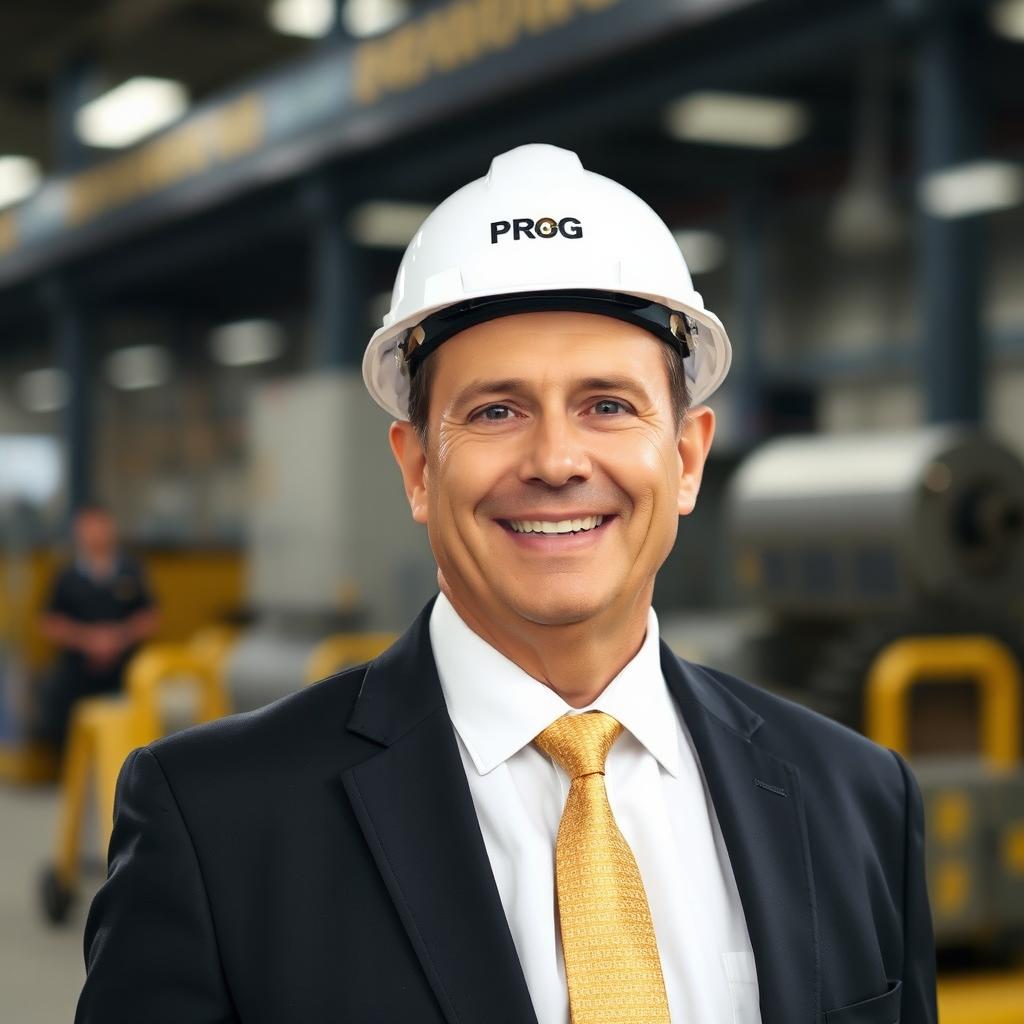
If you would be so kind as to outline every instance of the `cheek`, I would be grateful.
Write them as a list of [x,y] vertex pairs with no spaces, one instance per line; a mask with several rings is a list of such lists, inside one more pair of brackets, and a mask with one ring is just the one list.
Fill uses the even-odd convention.
[[638,509],[652,509],[667,502],[674,506],[678,472],[676,447],[661,437],[645,433],[642,437],[622,438],[618,444],[614,439],[605,448],[604,462],[610,475],[631,498]]
[[500,461],[493,445],[481,444],[478,440],[464,435],[451,434],[440,439],[432,476],[432,506],[446,510],[445,514],[453,516],[472,512],[501,476]]

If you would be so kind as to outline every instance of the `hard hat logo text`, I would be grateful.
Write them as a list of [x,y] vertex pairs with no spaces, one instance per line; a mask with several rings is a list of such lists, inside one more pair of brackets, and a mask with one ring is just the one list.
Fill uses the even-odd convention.
[[523,237],[530,238],[550,238],[560,234],[566,238],[576,239],[582,237],[582,223],[574,217],[565,217],[560,220],[545,217],[535,221],[529,218],[517,218],[510,221],[498,221],[490,223],[491,243],[496,244],[501,236],[511,234],[512,240],[516,241]]

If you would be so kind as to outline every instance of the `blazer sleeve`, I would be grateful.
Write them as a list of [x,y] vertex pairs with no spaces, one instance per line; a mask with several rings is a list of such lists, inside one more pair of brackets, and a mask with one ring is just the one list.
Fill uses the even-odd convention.
[[898,753],[892,751],[902,773],[905,787],[904,848],[905,853],[903,903],[904,947],[901,1024],[937,1024],[936,955],[931,914],[926,881],[924,843],[924,816],[923,801],[918,783],[907,763]]
[[78,1003],[74,1024],[238,1024],[239,1020],[226,985],[205,886],[193,843],[178,805],[156,755],[147,748],[137,748],[124,762],[117,782],[114,825],[110,843],[108,877],[93,900],[86,921],[84,947],[87,975]]

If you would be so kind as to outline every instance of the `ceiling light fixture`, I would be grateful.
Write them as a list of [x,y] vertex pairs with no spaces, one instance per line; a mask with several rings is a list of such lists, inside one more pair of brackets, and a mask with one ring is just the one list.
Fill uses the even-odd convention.
[[691,274],[707,273],[719,267],[724,261],[726,254],[726,246],[722,237],[713,231],[700,229],[679,229],[672,233],[684,257],[687,267]]
[[40,166],[33,158],[17,155],[0,155],[0,208],[14,204],[28,197],[38,188],[41,178]]
[[335,0],[274,0],[267,11],[268,21],[275,30],[281,34],[310,39],[319,38],[328,34],[336,16]]
[[378,34],[388,30],[407,18],[410,13],[410,6],[407,0],[346,0],[341,11],[342,24],[348,33],[357,38],[363,38]]
[[1010,40],[1017,42],[1024,42],[1024,0],[1003,0],[992,5],[989,11],[989,19],[992,29],[998,34]]
[[778,148],[790,145],[806,133],[810,119],[805,105],[794,101],[763,96],[724,92],[702,91],[679,98],[666,108],[664,119],[666,129],[673,138],[683,141],[757,148]]
[[919,199],[924,210],[933,216],[946,219],[959,218],[1008,208],[1018,205],[1024,198],[1024,168],[1015,163],[993,160],[977,160],[948,167],[925,175],[919,185]]
[[133,391],[159,386],[166,383],[170,378],[172,369],[170,355],[164,347],[157,345],[139,345],[121,349],[110,354],[106,361],[106,373],[108,381],[117,389]]
[[434,207],[427,204],[408,202],[375,200],[363,203],[351,211],[350,230],[355,241],[362,246],[381,248],[405,248]]
[[74,119],[76,133],[82,141],[91,146],[103,148],[122,148],[130,145],[178,119],[188,108],[188,93],[183,84],[173,80],[140,76],[128,80],[79,108]]
[[42,368],[22,373],[17,382],[16,389],[19,401],[25,410],[35,413],[45,413],[54,412],[66,406],[69,391],[67,373],[57,368]]
[[214,329],[210,333],[210,350],[215,361],[226,367],[239,367],[269,362],[279,357],[285,349],[284,333],[280,325],[275,321],[267,319],[251,319],[224,324]]

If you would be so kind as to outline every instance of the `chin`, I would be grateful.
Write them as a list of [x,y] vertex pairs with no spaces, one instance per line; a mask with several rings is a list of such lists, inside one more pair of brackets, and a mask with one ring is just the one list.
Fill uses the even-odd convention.
[[521,599],[517,598],[509,603],[522,618],[539,625],[562,626],[586,621],[600,614],[607,606],[607,602],[595,598],[593,594],[581,594],[571,593],[561,594],[548,592],[543,594],[523,595]]

